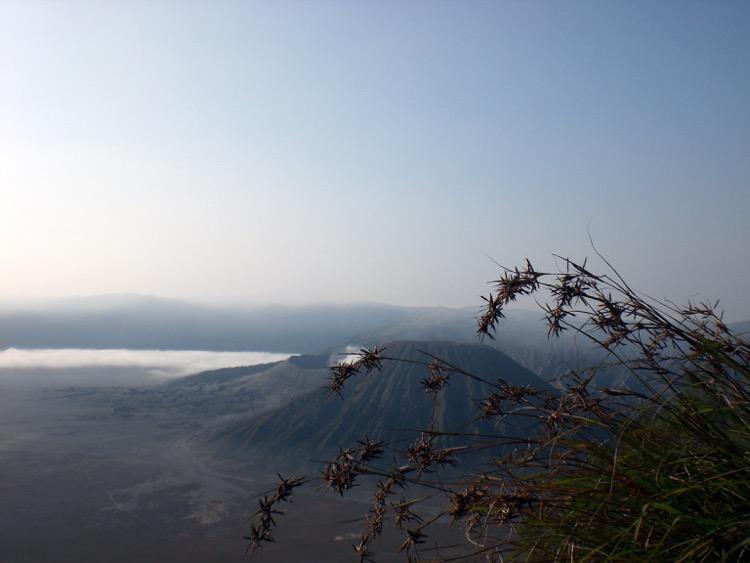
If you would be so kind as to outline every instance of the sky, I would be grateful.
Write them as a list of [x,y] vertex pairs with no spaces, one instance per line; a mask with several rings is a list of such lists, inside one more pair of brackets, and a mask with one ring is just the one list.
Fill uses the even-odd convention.
[[137,293],[225,303],[377,302],[410,305],[476,305],[500,264],[515,265],[528,256],[542,268],[554,266],[553,252],[579,259],[593,254],[589,236],[632,285],[660,298],[720,298],[730,320],[750,318],[750,73],[750,2],[527,1],[237,2],[0,0],[0,295],[5,301],[92,294]]

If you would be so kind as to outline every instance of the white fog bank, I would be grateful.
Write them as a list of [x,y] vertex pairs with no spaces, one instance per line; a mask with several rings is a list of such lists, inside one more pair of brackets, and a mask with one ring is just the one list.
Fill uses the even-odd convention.
[[111,366],[116,367],[133,367],[147,370],[153,374],[165,377],[178,377],[209,370],[230,367],[254,365],[285,360],[293,354],[252,351],[236,352],[154,350],[104,349],[27,349],[10,348],[0,351],[0,369],[62,369]]

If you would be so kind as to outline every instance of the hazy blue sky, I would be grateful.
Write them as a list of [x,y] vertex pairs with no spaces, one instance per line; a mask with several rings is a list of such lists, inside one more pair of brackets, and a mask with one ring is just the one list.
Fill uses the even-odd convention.
[[750,12],[750,2],[195,2],[45,2],[0,0],[0,295],[9,298],[131,292],[209,300],[264,302],[374,301],[404,304],[474,304],[496,270],[484,253],[511,265],[527,256],[549,266],[552,253],[589,255],[588,227],[601,248],[636,285],[660,297],[721,297],[732,318],[750,318]]

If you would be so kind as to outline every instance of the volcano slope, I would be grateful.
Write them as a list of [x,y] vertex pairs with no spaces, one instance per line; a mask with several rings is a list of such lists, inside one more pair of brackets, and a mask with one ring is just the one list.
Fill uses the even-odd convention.
[[[326,380],[319,370],[310,371],[310,377],[319,379],[318,388],[305,392],[286,404],[254,416],[234,420],[201,436],[200,441],[218,454],[245,462],[264,470],[308,470],[312,465],[335,456],[339,447],[355,446],[365,436],[386,442],[386,457],[403,452],[421,429],[431,428],[438,431],[461,433],[461,437],[441,438],[441,447],[470,442],[476,445],[497,441],[496,436],[526,439],[533,426],[541,423],[539,419],[515,416],[506,417],[499,422],[479,419],[480,403],[494,390],[491,386],[460,373],[452,373],[447,387],[434,398],[419,382],[429,374],[425,365],[435,357],[490,382],[502,381],[517,386],[527,386],[551,393],[556,393],[550,385],[497,350],[485,345],[448,342],[400,341],[386,346],[385,356],[405,361],[385,361],[381,371],[356,374],[346,385],[342,399],[325,391]],[[481,459],[489,459],[495,451],[502,453],[502,446],[482,450]],[[466,457],[466,463],[479,461],[476,457]]]

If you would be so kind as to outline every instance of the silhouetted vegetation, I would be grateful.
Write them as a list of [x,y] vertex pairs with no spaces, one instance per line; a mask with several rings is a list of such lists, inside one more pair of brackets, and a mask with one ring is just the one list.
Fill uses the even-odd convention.
[[[320,480],[342,496],[360,483],[372,485],[371,503],[355,552],[360,561],[373,561],[376,541],[389,523],[404,534],[401,550],[407,560],[453,560],[477,558],[489,561],[526,560],[643,560],[704,561],[743,559],[750,544],[750,343],[725,325],[715,303],[679,305],[652,299],[632,289],[612,267],[607,274],[595,274],[583,263],[562,259],[563,268],[552,272],[537,271],[531,264],[503,271],[484,303],[478,322],[479,337],[491,339],[508,306],[522,296],[533,295],[545,313],[551,339],[571,330],[607,352],[608,363],[569,373],[560,382],[559,391],[520,386],[470,373],[437,357],[425,356],[423,380],[416,382],[433,401],[458,377],[480,380],[492,390],[477,405],[477,418],[501,421],[510,417],[525,417],[533,422],[529,436],[451,432],[429,426],[419,430],[407,447],[363,437],[358,444],[340,448],[338,455],[324,466]],[[385,362],[403,361],[382,348],[366,349],[330,369],[329,391],[345,400],[346,385],[354,377],[376,377]],[[293,488],[309,480],[282,480],[279,490],[259,504],[248,539],[251,552],[271,540],[279,503],[288,499]],[[439,538],[430,538],[430,525],[443,518],[463,528],[466,544],[462,556],[441,556]],[[615,386],[596,376],[613,364],[628,372],[627,383]]]

